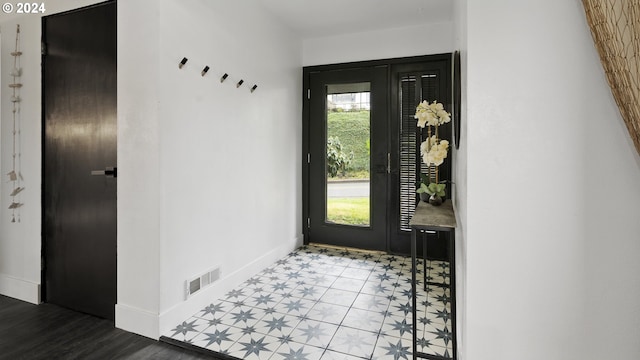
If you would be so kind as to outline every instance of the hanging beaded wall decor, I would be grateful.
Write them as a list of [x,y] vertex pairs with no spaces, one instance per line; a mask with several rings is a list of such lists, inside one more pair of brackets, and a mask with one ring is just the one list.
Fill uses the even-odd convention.
[[20,25],[17,24],[15,44],[15,50],[10,54],[14,57],[13,67],[10,74],[13,80],[9,86],[12,90],[12,94],[11,98],[13,127],[12,132],[13,139],[12,148],[12,170],[7,174],[12,185],[13,190],[10,195],[11,201],[9,208],[12,212],[12,218],[11,222],[20,222],[20,209],[23,205],[20,199],[20,193],[25,189],[22,185],[23,179],[21,172],[21,161],[20,122],[20,90],[22,86],[20,79],[22,72],[20,61],[20,57],[22,53],[19,46],[20,34]]

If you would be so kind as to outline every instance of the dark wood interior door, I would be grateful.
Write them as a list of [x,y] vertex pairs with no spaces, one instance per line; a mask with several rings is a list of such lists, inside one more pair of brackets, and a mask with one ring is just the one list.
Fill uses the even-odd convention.
[[115,315],[116,289],[116,149],[117,142],[116,102],[116,2],[110,2],[43,18],[43,212],[44,300],[75,310],[114,320]]

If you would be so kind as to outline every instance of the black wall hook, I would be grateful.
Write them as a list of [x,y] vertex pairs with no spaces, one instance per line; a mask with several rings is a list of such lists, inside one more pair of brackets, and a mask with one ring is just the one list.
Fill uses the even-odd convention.
[[208,71],[210,69],[209,66],[205,66],[201,72],[201,76],[204,76]]
[[255,83],[251,89],[251,93],[252,93],[257,89],[257,85]]
[[245,81],[241,79],[237,84],[236,87],[239,88],[244,82]]
[[183,57],[183,58],[180,62],[178,66],[180,70],[183,66],[187,63],[188,59],[185,57]]
[[228,75],[226,72],[221,78],[220,81],[221,83],[225,81],[227,79]]

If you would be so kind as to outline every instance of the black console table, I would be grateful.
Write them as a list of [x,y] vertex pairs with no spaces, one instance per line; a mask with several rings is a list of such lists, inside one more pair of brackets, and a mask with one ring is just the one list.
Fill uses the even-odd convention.
[[[412,267],[412,315],[413,337],[412,352],[414,360],[418,358],[437,359],[456,359],[456,314],[455,269],[455,236],[456,220],[451,199],[447,199],[441,206],[433,206],[427,203],[420,201],[410,222],[412,232],[411,245]],[[451,357],[446,357],[419,352],[417,348],[417,293],[418,289],[416,272],[417,268],[417,242],[419,238],[427,239],[425,231],[440,231],[448,233],[449,249],[449,284],[435,284],[425,282],[425,290],[428,285],[442,286],[449,287],[450,291],[451,312],[450,319],[451,317],[452,352]],[[427,269],[426,262],[426,251],[425,249],[424,261],[424,268],[425,274]],[[426,240],[423,247],[426,249]]]

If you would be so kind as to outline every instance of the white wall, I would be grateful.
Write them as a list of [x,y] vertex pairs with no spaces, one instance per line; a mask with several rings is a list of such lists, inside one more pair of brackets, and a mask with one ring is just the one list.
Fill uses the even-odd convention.
[[580,0],[558,2],[551,0],[520,2],[494,0],[481,2],[462,1],[467,11],[467,81],[467,188],[465,241],[467,260],[463,359],[563,359],[640,358],[640,263],[636,260],[640,250],[640,223],[636,220],[640,209],[640,159],[627,135],[610,93],[588,30]]
[[467,238],[466,234],[467,224],[467,196],[468,182],[467,175],[468,123],[467,100],[467,58],[468,54],[467,47],[467,9],[466,0],[456,0],[454,6],[454,39],[455,49],[460,51],[461,117],[461,129],[460,144],[458,149],[453,148],[452,153],[454,167],[452,177],[455,184],[453,188],[453,199],[457,217],[456,240],[456,286],[457,308],[457,351],[460,359],[467,359],[466,351],[467,333],[466,321],[467,317]]
[[[222,4],[200,0],[181,1],[167,0],[161,1],[142,0],[119,3],[119,166],[118,299],[116,326],[151,337],[162,335],[229,289],[301,244],[300,131],[301,41],[288,33],[260,10],[259,5]],[[185,281],[216,266],[220,267],[222,280],[186,301],[184,297]],[[177,66],[182,57],[190,59],[181,71]],[[211,67],[205,78],[199,74],[205,65]],[[230,75],[223,84],[218,81],[224,72]],[[238,89],[235,84],[242,78],[246,83]],[[259,86],[253,95],[249,90],[254,83]]]
[[454,43],[453,22],[442,22],[410,27],[389,29],[318,38],[305,39],[303,43],[303,65],[307,66],[380,59],[425,55],[452,52]]
[[161,267],[160,263],[161,215],[162,210],[160,154],[161,145],[160,138],[159,88],[162,77],[159,67],[160,47],[160,2],[152,0],[120,1],[118,5],[118,143],[118,229],[117,286],[116,327],[154,338],[159,337],[159,328]]
[[[0,294],[6,295],[36,304],[40,302],[41,273],[40,268],[41,246],[41,69],[40,41],[41,35],[41,15],[48,15],[91,4],[97,1],[61,0],[54,2],[46,2],[45,14],[11,15],[0,13],[0,31],[2,38],[0,57],[2,68],[0,79],[1,94],[0,101],[1,115],[0,142],[0,227]],[[9,54],[14,51],[15,43],[16,24],[20,24],[20,46],[23,53],[21,57],[22,71],[20,95],[22,99],[19,115],[22,166],[21,170],[24,180],[22,185],[26,189],[20,193],[20,200],[24,205],[20,210],[20,222],[11,223],[11,211],[7,208],[11,202],[9,195],[13,190],[13,184],[8,181],[6,174],[12,169],[12,133],[13,129],[12,116],[11,92],[7,85],[14,80],[8,73],[13,66],[13,57]]]
[[21,155],[21,170],[24,180],[21,185],[26,188],[17,199],[25,205],[16,212],[19,216],[19,222],[11,223],[13,212],[7,208],[13,199],[9,195],[13,190],[13,183],[8,181],[7,173],[12,169],[13,142],[12,137],[13,125],[11,96],[12,92],[8,86],[14,79],[8,74],[13,66],[13,56],[9,55],[14,50],[15,42],[16,22],[10,21],[1,24],[2,42],[1,59],[2,63],[1,84],[2,89],[1,104],[1,125],[0,172],[2,176],[0,182],[0,293],[33,303],[39,303],[40,295],[40,269],[39,264],[41,243],[40,236],[40,186],[41,182],[40,161],[41,155],[40,128],[40,59],[39,42],[33,43],[28,40],[39,37],[39,18],[24,21],[19,21],[21,28],[23,55],[21,59],[23,74],[20,80],[25,85],[20,89],[21,111],[15,115],[21,131],[17,136],[18,141],[22,140],[22,148],[17,150]]

